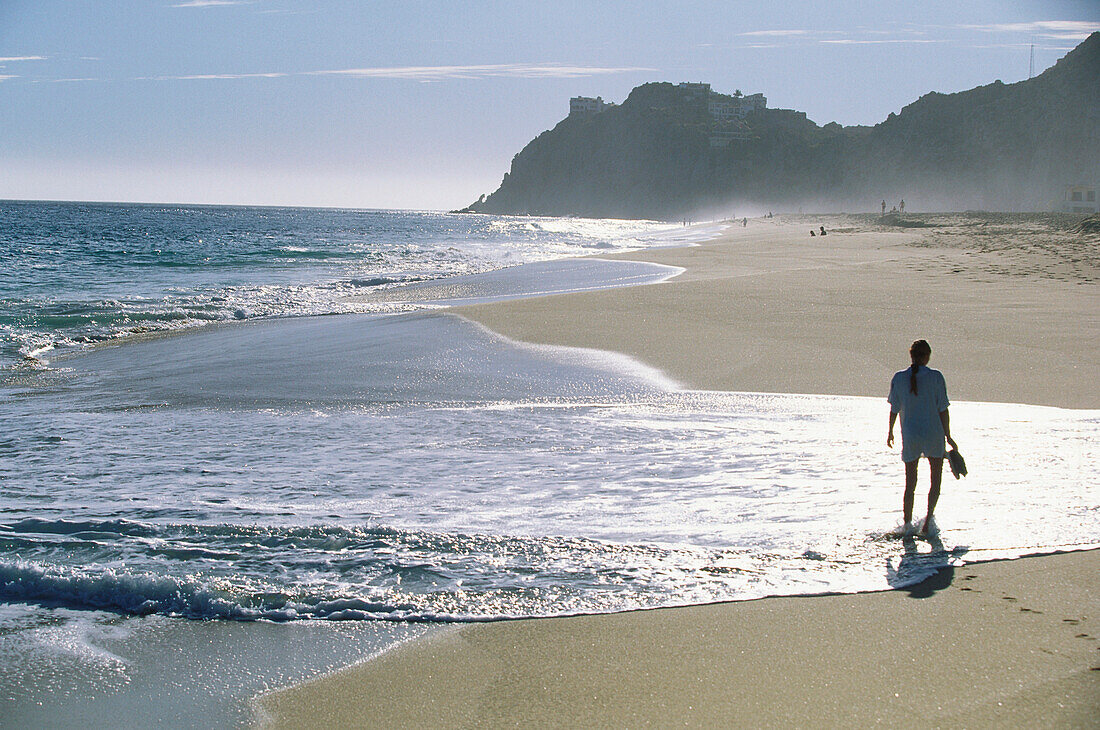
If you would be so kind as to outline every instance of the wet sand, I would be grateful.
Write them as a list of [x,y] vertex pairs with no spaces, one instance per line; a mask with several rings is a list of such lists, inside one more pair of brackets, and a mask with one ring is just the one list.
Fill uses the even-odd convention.
[[[737,727],[902,725],[1095,727],[1100,702],[1100,550],[949,568],[914,589],[869,594],[790,597],[618,614],[461,626],[338,674],[260,698],[263,713],[278,727],[466,726],[623,727],[639,725]],[[916,337],[928,338],[955,400],[1005,401],[1082,408],[1100,408],[1097,240],[1072,238],[1041,221],[940,216],[935,228],[889,229],[864,216],[752,222],[701,246],[625,254],[629,258],[682,267],[685,273],[662,284],[464,307],[456,311],[509,337],[529,342],[608,349],[630,354],[692,388],[883,396],[890,373],[907,365],[906,347]],[[809,223],[820,220],[834,233],[809,239]]]
[[868,594],[792,597],[616,614],[467,625],[406,646],[328,678],[263,697],[263,709],[284,728],[333,727],[862,727],[878,724],[906,727],[1094,727],[1100,711],[1100,581],[1100,552],[1093,551],[963,566],[949,570],[911,589]]
[[890,230],[862,219],[824,218],[834,232],[825,238],[808,236],[809,224],[754,221],[746,228],[734,227],[718,240],[690,248],[656,249],[619,256],[684,268],[685,273],[661,284],[463,307],[455,310],[515,340],[606,349],[632,355],[692,389],[885,396],[890,374],[908,365],[907,345],[920,336],[933,346],[932,366],[946,373],[951,398],[1087,408],[1100,408],[1100,316],[1100,241],[1018,226],[1005,233],[970,234],[965,216],[955,216],[936,228]]

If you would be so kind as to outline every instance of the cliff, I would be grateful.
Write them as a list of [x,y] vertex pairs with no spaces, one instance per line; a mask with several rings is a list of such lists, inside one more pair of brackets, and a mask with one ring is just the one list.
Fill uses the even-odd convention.
[[1071,182],[1096,180],[1100,171],[1100,33],[1095,33],[1040,76],[1014,84],[995,83],[954,94],[929,93],[874,127],[819,126],[794,110],[766,109],[749,113],[743,121],[723,124],[712,119],[706,100],[668,83],[649,83],[635,88],[623,103],[593,115],[568,117],[533,140],[515,157],[498,190],[465,209],[472,212],[667,219],[736,212],[738,205],[789,210],[796,206],[836,210],[873,210],[878,200],[903,198],[922,209],[1043,210]]

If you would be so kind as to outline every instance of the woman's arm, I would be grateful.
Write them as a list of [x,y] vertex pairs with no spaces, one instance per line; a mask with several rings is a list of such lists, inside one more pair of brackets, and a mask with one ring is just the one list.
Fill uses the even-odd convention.
[[957,446],[950,434],[950,424],[949,409],[945,409],[939,413],[939,415],[947,443],[954,449],[957,449]]
[[892,448],[894,438],[893,431],[894,427],[897,417],[898,413],[891,411],[889,415],[889,422],[887,444],[888,447]]

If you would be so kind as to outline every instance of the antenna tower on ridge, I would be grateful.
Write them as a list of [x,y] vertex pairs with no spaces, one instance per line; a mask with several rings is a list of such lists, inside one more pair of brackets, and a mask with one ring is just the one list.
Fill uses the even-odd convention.
[[1028,78],[1031,79],[1034,74],[1034,44],[1031,44],[1030,49],[1029,72]]

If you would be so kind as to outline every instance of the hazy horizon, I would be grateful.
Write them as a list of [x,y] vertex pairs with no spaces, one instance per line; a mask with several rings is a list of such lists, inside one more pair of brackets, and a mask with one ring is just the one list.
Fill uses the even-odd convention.
[[926,4],[920,6],[792,3],[775,7],[607,3],[578,9],[530,3],[493,3],[458,10],[438,1],[368,9],[353,1],[313,4],[292,0],[168,0],[158,3],[17,2],[0,4],[0,94],[4,134],[0,138],[0,199],[436,210],[459,208],[497,187],[515,152],[566,116],[569,96],[586,95],[621,102],[633,87],[649,81],[707,81],[718,91],[766,94],[769,106],[800,109],[817,123],[876,124],[927,92],[958,92],[999,79],[1009,84],[1027,78],[1031,44],[1038,75],[1100,26],[1100,8],[1089,2]]

